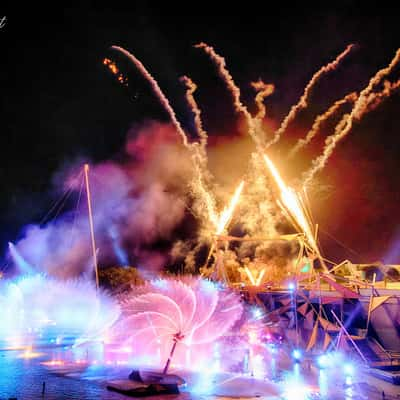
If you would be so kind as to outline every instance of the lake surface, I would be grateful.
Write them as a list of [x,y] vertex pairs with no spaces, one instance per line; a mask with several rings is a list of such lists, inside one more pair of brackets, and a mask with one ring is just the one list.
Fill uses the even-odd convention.
[[[88,400],[96,399],[111,400],[121,400],[131,398],[106,390],[107,382],[126,379],[132,369],[126,365],[103,365],[92,359],[90,363],[80,360],[69,363],[71,355],[70,350],[62,348],[37,350],[31,354],[21,351],[12,350],[0,351],[0,400],[6,400],[13,398],[20,400],[36,399],[59,400],[65,399]],[[317,399],[334,400],[338,399],[353,400],[382,400],[382,391],[385,391],[385,400],[400,399],[400,387],[388,384],[360,371],[349,381],[327,371],[318,371],[311,369],[307,372],[297,365],[297,371],[292,371],[287,375],[290,379],[272,382],[282,392],[278,395],[260,396],[266,399],[286,399],[290,400]],[[228,392],[239,395],[241,390],[246,390],[252,387],[255,391],[259,381],[249,377],[225,379],[224,387],[220,385],[218,390],[227,397]],[[168,399],[177,398],[214,399],[218,396],[212,396],[202,393],[204,386],[210,384],[212,376],[203,376],[200,382],[200,392],[198,380],[196,391],[194,382],[185,389],[186,393],[179,395],[168,395]],[[67,360],[66,365],[50,365],[45,362],[60,359]],[[42,396],[43,382],[45,382],[45,392]],[[296,374],[298,381],[292,379]],[[307,392],[303,391],[304,387],[308,387]],[[299,384],[300,381],[308,385]]]

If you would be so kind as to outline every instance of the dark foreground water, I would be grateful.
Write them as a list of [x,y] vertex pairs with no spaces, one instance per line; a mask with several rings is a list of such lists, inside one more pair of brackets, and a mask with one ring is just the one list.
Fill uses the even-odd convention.
[[[33,358],[24,358],[25,353],[21,351],[0,351],[0,400],[6,400],[13,398],[20,400],[36,399],[59,400],[65,399],[78,400],[102,399],[107,400],[121,400],[129,398],[120,394],[108,391],[106,387],[107,383],[127,378],[131,369],[124,365],[112,365],[82,364],[48,365],[42,363],[54,359],[59,359],[61,353],[65,353],[69,350],[57,349],[37,350],[38,354],[32,354]],[[259,396],[268,399],[307,400],[319,399],[330,400],[342,399],[349,400],[389,400],[400,399],[400,387],[388,384],[359,371],[347,384],[340,376],[323,371],[310,370],[309,375],[297,367],[298,378],[306,385],[300,384],[297,380],[293,380],[293,370],[288,381],[273,383],[280,390],[279,394],[274,394]],[[174,395],[164,396],[170,399],[182,398],[205,399],[215,399],[217,396],[211,396],[201,393],[204,386],[210,383],[210,377],[204,377],[199,386],[198,381],[196,390],[190,387],[186,388],[186,392],[178,396]],[[247,378],[233,379],[225,379],[226,383],[225,398],[231,393],[239,397],[241,390],[246,390],[255,383]],[[42,395],[43,383],[45,383],[45,391]],[[305,391],[305,387],[313,389]]]
[[[124,398],[126,397],[108,391],[103,384],[97,380],[91,380],[89,375],[98,376],[94,367],[89,367],[88,379],[79,379],[79,376],[69,376],[55,374],[47,367],[39,363],[49,359],[48,353],[40,357],[27,359],[17,358],[23,353],[14,351],[4,351],[0,353],[0,400],[15,398],[19,400],[37,399],[58,400],[66,399],[81,400],[103,399],[111,400]],[[45,382],[45,392],[42,397],[43,382]]]

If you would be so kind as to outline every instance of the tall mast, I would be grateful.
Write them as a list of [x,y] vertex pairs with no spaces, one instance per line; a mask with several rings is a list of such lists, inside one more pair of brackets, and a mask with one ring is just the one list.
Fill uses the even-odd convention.
[[96,287],[98,290],[99,286],[98,265],[97,260],[96,247],[94,233],[93,217],[92,213],[91,196],[90,192],[88,172],[89,172],[89,164],[84,164],[85,181],[88,207],[89,221],[91,237],[91,241],[93,256],[94,267],[95,271],[96,283]]

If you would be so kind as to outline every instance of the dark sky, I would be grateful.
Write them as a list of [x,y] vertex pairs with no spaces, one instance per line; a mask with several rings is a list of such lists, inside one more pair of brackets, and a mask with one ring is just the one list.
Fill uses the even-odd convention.
[[[138,5],[127,8],[113,8],[111,2],[105,6],[94,6],[89,3],[48,14],[27,10],[1,11],[7,18],[6,25],[0,29],[0,91],[1,150],[0,248],[4,249],[8,240],[15,241],[24,224],[40,220],[55,199],[52,175],[64,165],[79,157],[96,161],[117,157],[130,126],[147,118],[157,118],[166,121],[166,116],[142,80],[129,70],[129,88],[122,87],[102,65],[103,58],[110,55],[109,46],[115,44],[128,48],[150,69],[172,101],[184,126],[190,127],[190,116],[184,105],[184,92],[178,80],[181,75],[187,74],[199,82],[211,135],[234,126],[229,105],[224,105],[224,97],[219,100],[221,85],[208,59],[192,46],[201,40],[214,46],[226,58],[230,71],[244,91],[245,99],[248,82],[261,78],[276,85],[276,91],[270,102],[270,116],[277,122],[298,99],[307,81],[318,68],[332,59],[350,43],[357,43],[358,49],[344,62],[342,71],[321,83],[308,113],[303,114],[292,128],[294,136],[310,125],[312,113],[321,110],[333,100],[354,89],[359,90],[376,70],[388,64],[400,45],[399,14],[396,10],[373,10],[367,15],[362,14],[363,6],[356,2],[344,2],[335,9],[308,9],[302,4],[294,8],[289,5],[279,12],[259,13],[255,4],[246,12],[240,12],[235,16],[211,16],[199,15],[194,2],[190,4],[194,14],[181,15],[166,4],[162,7]],[[329,257],[339,259],[345,257],[360,261],[379,259],[400,263],[400,252],[395,249],[400,236],[400,160],[398,156],[400,149],[400,95],[396,94],[360,122],[339,149],[320,178],[329,188],[329,196],[312,200],[315,216],[320,223],[324,250]],[[360,255],[349,252],[326,237],[324,232],[328,232]],[[318,143],[309,151],[318,153]]]

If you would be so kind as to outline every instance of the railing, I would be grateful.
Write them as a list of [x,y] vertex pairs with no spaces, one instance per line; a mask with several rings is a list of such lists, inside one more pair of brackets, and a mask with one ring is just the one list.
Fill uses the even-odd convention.
[[369,338],[368,340],[374,344],[379,350],[379,355],[377,352],[377,355],[381,357],[382,354],[385,355],[386,360],[389,361],[391,365],[396,364],[400,364],[400,352],[388,350],[383,347],[375,338]]

